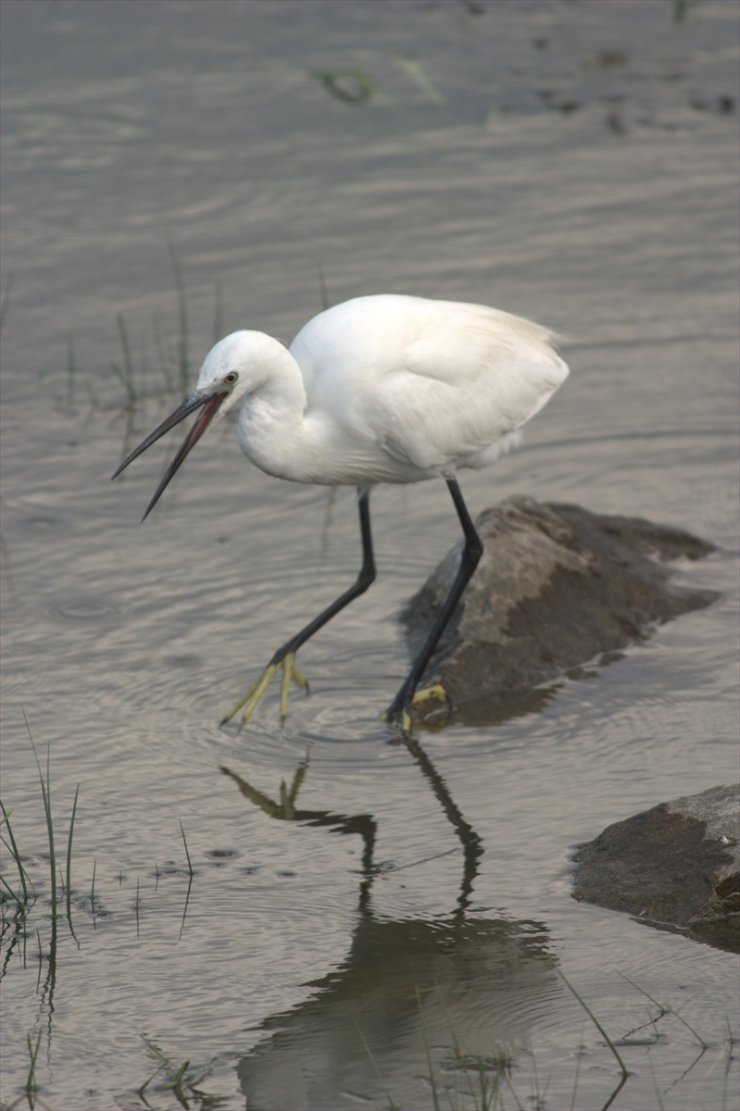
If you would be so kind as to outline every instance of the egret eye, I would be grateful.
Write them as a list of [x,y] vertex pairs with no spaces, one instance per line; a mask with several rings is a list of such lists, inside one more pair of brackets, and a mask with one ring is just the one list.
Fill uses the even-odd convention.
[[233,371],[227,374],[224,379],[224,382],[228,384],[234,384],[238,380],[238,376],[237,372]]

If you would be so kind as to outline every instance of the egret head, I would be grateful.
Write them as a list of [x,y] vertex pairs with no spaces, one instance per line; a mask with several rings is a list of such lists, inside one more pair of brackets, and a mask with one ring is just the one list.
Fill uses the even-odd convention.
[[207,355],[201,367],[194,392],[202,396],[222,391],[225,395],[218,411],[218,419],[246,396],[259,388],[270,376],[270,367],[277,351],[284,355],[284,349],[278,341],[261,332],[243,330],[232,333],[216,343]]
[[168,431],[197,409],[201,410],[177,453],[165,473],[142,518],[146,518],[189,453],[210,425],[220,418],[247,394],[254,391],[264,380],[269,349],[276,342],[258,332],[240,331],[231,334],[218,342],[207,355],[199,373],[195,388],[176,409],[125,458],[112,477],[116,477],[136,458]]

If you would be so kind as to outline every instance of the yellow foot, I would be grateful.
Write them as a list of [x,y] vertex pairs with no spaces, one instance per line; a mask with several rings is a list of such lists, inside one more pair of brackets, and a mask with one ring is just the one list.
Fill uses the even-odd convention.
[[422,705],[429,701],[443,702],[449,707],[449,699],[441,684],[436,684],[414,693],[407,707],[402,710],[400,722],[403,734],[407,736],[411,734],[414,725],[410,710]]
[[287,715],[289,687],[292,680],[301,689],[308,692],[309,686],[307,679],[295,666],[295,653],[290,652],[279,663],[272,663],[267,666],[259,679],[251,686],[247,692],[226,714],[220,724],[223,725],[230,721],[239,711],[243,709],[239,725],[240,730],[246,725],[277,672],[282,669],[280,692],[280,716],[283,721]]

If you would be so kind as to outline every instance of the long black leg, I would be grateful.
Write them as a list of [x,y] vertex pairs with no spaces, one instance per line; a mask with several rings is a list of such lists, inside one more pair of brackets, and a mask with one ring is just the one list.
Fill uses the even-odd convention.
[[369,588],[376,576],[369,510],[369,487],[357,487],[362,549],[362,564],[355,583],[315,618],[275,652],[268,665],[277,665],[288,655],[295,652],[322,627],[340,611]]
[[224,725],[243,709],[240,728],[248,721],[277,672],[282,671],[280,702],[281,718],[287,714],[288,691],[291,681],[305,690],[309,688],[306,679],[295,667],[295,652],[303,644],[343,608],[369,588],[376,576],[372,542],[369,508],[369,487],[357,486],[362,548],[362,564],[355,583],[312,621],[291,638],[276,651],[259,679],[227,713],[220,723]]
[[433,626],[407,677],[386,713],[387,720],[394,721],[400,719],[412,699],[437,644],[454,611],[457,604],[476,568],[483,552],[483,545],[467,509],[458,484],[454,478],[448,478],[447,482],[462,528],[465,540],[459,568],[451,588],[435,619]]

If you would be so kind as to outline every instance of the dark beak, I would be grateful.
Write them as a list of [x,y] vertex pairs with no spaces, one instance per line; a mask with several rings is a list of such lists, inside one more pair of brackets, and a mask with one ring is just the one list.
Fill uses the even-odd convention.
[[191,450],[202,436],[213,419],[228,392],[217,392],[203,396],[190,396],[167,418],[136,448],[129,454],[119,466],[112,477],[114,479],[136,458],[168,431],[179,423],[195,410],[202,407],[202,411],[189,430],[187,436],[167,469],[144,514],[142,521],[148,516],[169,483]]

